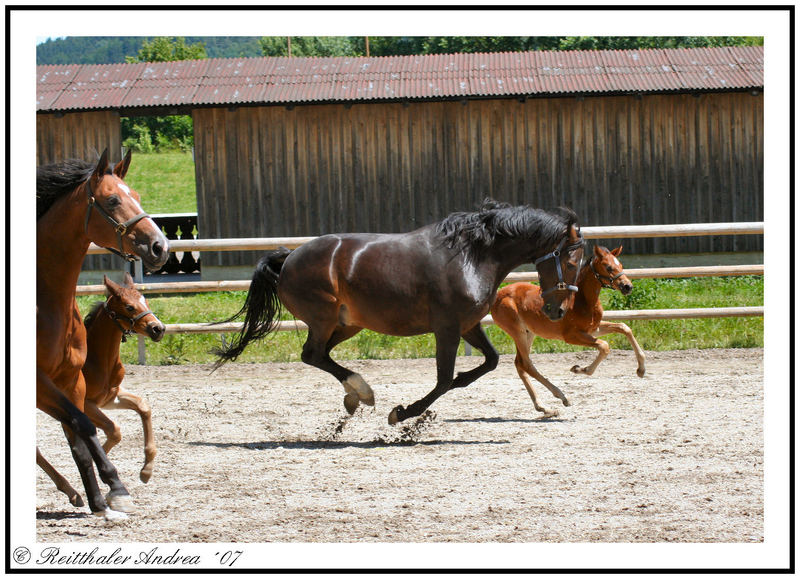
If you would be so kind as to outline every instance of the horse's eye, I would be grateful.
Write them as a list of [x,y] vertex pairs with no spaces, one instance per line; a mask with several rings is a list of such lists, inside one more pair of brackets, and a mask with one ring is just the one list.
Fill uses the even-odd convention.
[[129,312],[133,312],[135,310],[134,306],[128,305],[126,305],[126,310]]
[[109,210],[113,210],[119,206],[121,202],[118,196],[116,195],[112,195],[107,199],[106,204],[109,209]]

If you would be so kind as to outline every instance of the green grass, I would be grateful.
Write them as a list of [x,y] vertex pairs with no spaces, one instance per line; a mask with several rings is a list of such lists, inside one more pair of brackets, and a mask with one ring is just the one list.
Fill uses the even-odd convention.
[[[633,293],[629,297],[604,289],[601,298],[605,310],[686,308],[763,305],[763,276],[735,277],[635,280]],[[763,317],[674,320],[632,321],[628,323],[644,350],[677,350],[695,348],[736,348],[763,347]],[[175,294],[149,297],[150,307],[164,323],[198,323],[218,321],[236,313],[244,302],[245,292],[213,292],[198,294]],[[435,341],[431,334],[406,338],[390,337],[366,330],[336,347],[333,353],[335,359],[380,359],[434,357]],[[159,344],[147,343],[147,363],[155,365],[186,363],[209,363],[216,359],[208,352],[220,343],[220,334],[167,335]],[[274,333],[260,342],[250,345],[238,362],[280,362],[299,361],[305,334],[304,330]],[[536,353],[568,352],[584,350],[558,341],[535,338],[532,350]],[[501,354],[513,354],[515,350],[512,340],[498,327],[486,327],[490,339]],[[122,346],[123,362],[134,363],[137,359],[137,340],[130,340]],[[606,338],[614,349],[631,349],[624,336],[611,335]],[[85,313],[97,297],[79,297],[80,310]],[[282,319],[293,319],[286,314]]]
[[170,213],[191,213],[197,211],[194,165],[192,154],[179,152],[155,153],[133,153],[130,169],[124,180],[140,194],[143,206],[149,214]]

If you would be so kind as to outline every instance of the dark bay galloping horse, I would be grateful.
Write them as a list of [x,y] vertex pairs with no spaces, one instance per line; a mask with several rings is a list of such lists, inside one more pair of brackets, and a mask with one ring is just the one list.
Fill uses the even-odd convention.
[[[360,402],[374,405],[373,391],[360,375],[334,362],[329,355],[332,348],[366,328],[386,335],[407,336],[433,332],[436,340],[437,384],[429,394],[407,407],[397,406],[389,415],[390,424],[420,415],[440,396],[453,388],[464,387],[496,367],[499,356],[479,324],[494,301],[497,288],[510,271],[524,263],[536,262],[545,298],[544,310],[552,320],[562,317],[575,288],[564,280],[575,280],[583,255],[583,241],[574,212],[564,209],[553,212],[486,201],[478,212],[455,213],[441,221],[404,234],[334,234],[321,236],[292,251],[283,248],[268,253],[258,262],[244,307],[232,319],[246,315],[242,330],[230,345],[218,351],[218,365],[237,358],[249,343],[272,331],[282,304],[309,328],[301,360],[334,375],[345,387],[344,407],[352,414]],[[453,377],[456,356],[461,336],[485,355],[485,361],[478,367]]]
[[[83,260],[91,242],[104,246],[128,260],[141,259],[147,269],[158,269],[168,259],[168,242],[154,221],[142,210],[138,193],[122,181],[130,164],[130,153],[114,166],[110,166],[106,150],[96,165],[79,160],[70,160],[37,168],[37,281],[36,285],[37,327],[37,407],[62,423],[88,498],[91,512],[116,519],[119,511],[131,511],[130,496],[98,440],[95,427],[83,411],[86,388],[85,380],[81,370],[87,355],[86,332],[75,297],[76,287]],[[101,494],[92,465],[97,464],[100,477],[111,488],[106,498]]]

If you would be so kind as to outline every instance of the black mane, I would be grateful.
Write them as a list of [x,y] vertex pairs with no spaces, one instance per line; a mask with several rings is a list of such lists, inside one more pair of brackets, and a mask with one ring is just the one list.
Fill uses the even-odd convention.
[[94,322],[105,302],[103,301],[96,301],[92,306],[89,312],[84,319],[84,326],[88,329]]
[[90,178],[95,168],[95,164],[77,159],[69,159],[56,163],[37,167],[37,182],[36,186],[37,208],[37,220],[48,211],[55,201],[73,191],[79,186]]
[[520,239],[537,239],[541,248],[549,247],[558,242],[572,224],[577,224],[577,216],[572,210],[565,208],[547,211],[526,206],[516,206],[487,199],[477,212],[459,212],[451,214],[436,225],[437,233],[442,236],[446,245],[466,252],[473,258],[478,257],[482,252],[501,240]]

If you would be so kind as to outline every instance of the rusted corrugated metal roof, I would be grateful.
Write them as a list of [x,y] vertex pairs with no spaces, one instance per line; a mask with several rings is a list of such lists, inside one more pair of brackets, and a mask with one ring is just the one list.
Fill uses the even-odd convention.
[[719,48],[497,53],[403,56],[392,57],[262,58],[234,58],[155,63],[92,65],[47,65],[37,67],[37,111],[46,111],[91,109],[296,103],[313,102],[525,96],[565,94],[642,93],[678,91],[739,90],[763,88],[763,47],[723,47]]

